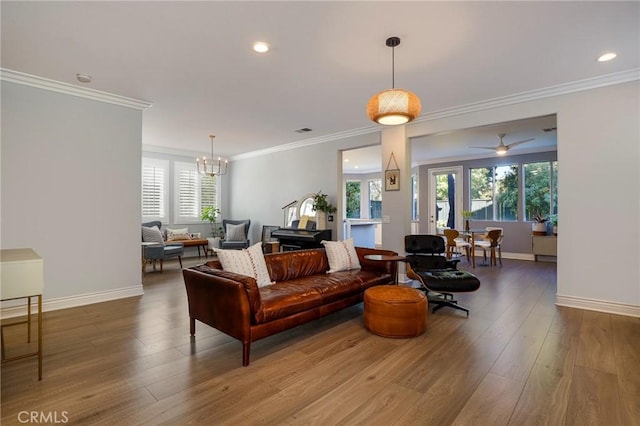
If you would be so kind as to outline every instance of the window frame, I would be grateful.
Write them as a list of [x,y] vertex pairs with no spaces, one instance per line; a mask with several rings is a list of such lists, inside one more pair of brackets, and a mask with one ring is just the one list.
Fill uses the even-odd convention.
[[[170,164],[169,160],[159,159],[146,157],[142,157],[141,172],[141,220],[143,223],[153,221],[159,221],[165,224],[169,222],[169,202],[170,198],[169,194]],[[163,171],[162,182],[160,208],[162,214],[146,216],[144,214],[145,208],[144,204],[145,196],[145,167],[152,167]]]
[[522,204],[523,216],[523,222],[534,222],[535,220],[528,215],[527,206],[527,198],[524,190],[527,184],[526,179],[526,170],[527,165],[540,164],[546,164],[548,168],[549,187],[549,210],[544,212],[539,212],[547,217],[556,214],[558,210],[557,187],[558,160],[543,160],[541,161],[528,161],[522,163],[522,182],[521,186],[523,190]]
[[[201,216],[203,207],[202,186],[202,174],[198,172],[196,164],[191,162],[177,161],[173,161],[173,175],[174,179],[173,194],[173,224],[179,225],[186,224],[196,224],[209,223],[206,221],[202,221]],[[194,215],[186,215],[180,214],[181,206],[180,200],[183,190],[181,187],[181,171],[191,172],[195,178],[195,196],[197,207],[197,213]],[[219,179],[216,178],[214,185],[215,196],[214,197],[214,206],[219,206]]]
[[[473,210],[473,215],[470,219],[497,222],[511,223],[522,222],[521,217],[519,212],[522,201],[521,191],[522,183],[521,176],[524,165],[519,162],[511,163],[497,164],[489,166],[469,167],[469,209],[473,208],[473,180],[472,178],[473,170],[491,170],[491,218],[478,218],[475,213],[478,210]],[[516,200],[514,212],[515,216],[513,220],[498,218],[498,199],[499,183],[503,180],[498,178],[497,168],[503,168],[510,169],[516,167],[516,174],[517,185],[516,190],[518,199]]]

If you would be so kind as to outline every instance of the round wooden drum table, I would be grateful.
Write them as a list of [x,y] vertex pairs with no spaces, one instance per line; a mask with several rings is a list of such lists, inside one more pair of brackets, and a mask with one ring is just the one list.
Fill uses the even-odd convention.
[[399,338],[416,337],[423,333],[426,327],[427,299],[423,292],[412,288],[393,285],[384,285],[368,288],[364,294],[364,323],[366,328],[373,333],[384,337]]

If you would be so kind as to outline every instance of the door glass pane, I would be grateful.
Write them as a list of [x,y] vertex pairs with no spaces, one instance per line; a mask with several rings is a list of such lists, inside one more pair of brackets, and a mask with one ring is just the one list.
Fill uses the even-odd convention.
[[447,227],[452,229],[456,228],[455,218],[456,214],[455,195],[455,174],[441,174],[436,176],[436,224],[438,229]]
[[557,215],[558,211],[558,165],[557,161],[552,161],[552,180],[553,196],[552,213]]
[[361,189],[361,181],[347,181],[345,190],[346,194],[346,218],[360,218],[360,211]]
[[370,218],[375,219],[382,219],[382,192],[381,179],[375,179],[373,180],[369,180],[369,198]]
[[411,219],[414,221],[418,220],[418,197],[417,176],[413,175],[411,179],[412,179],[412,214]]

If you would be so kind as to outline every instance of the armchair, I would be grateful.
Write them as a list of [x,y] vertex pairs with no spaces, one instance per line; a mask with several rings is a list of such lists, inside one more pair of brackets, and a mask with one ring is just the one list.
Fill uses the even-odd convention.
[[251,220],[248,219],[244,220],[234,220],[224,219],[222,223],[225,239],[220,241],[220,249],[237,249],[248,248],[250,245],[250,241],[248,237]]
[[445,242],[440,236],[432,235],[406,235],[405,240],[405,251],[410,254],[406,256],[406,273],[409,278],[418,281],[425,292],[429,303],[435,305],[431,312],[437,311],[443,307],[451,307],[465,312],[468,317],[469,311],[466,307],[460,306],[451,293],[460,292],[469,292],[477,290],[480,285],[479,279],[469,272],[456,270],[459,259],[448,260],[443,254],[445,250]]
[[182,263],[181,258],[184,252],[184,247],[182,243],[175,242],[166,244],[160,230],[161,225],[161,221],[151,221],[153,222],[142,223],[142,242],[156,244],[143,246],[144,259],[145,263],[143,269],[144,274],[146,271],[146,261],[151,261],[155,270],[155,262],[159,259],[161,273],[163,270],[163,261],[170,258],[177,257],[182,270]]

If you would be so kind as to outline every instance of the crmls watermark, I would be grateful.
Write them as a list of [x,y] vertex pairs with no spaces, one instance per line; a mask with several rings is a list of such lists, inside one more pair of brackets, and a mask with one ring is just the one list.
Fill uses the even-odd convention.
[[44,424],[64,424],[69,422],[68,411],[20,411],[17,416],[18,422],[23,424],[27,423]]

